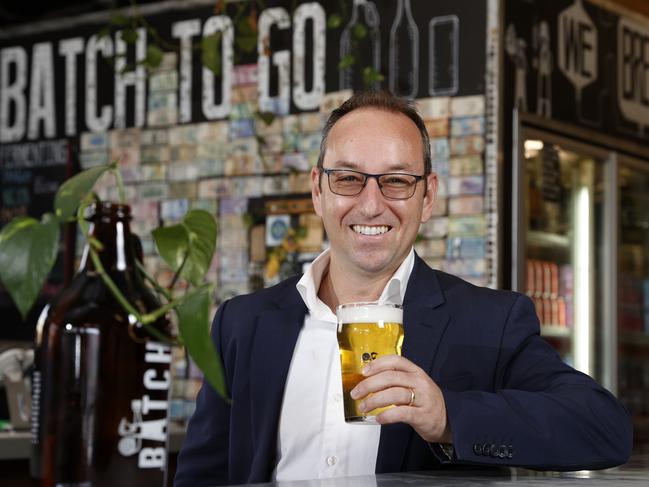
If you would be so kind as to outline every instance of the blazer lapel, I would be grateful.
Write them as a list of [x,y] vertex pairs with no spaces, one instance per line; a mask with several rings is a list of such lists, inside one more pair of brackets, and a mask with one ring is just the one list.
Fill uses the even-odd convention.
[[251,478],[269,478],[275,463],[278,424],[284,390],[289,368],[297,338],[302,327],[307,308],[294,287],[278,301],[278,309],[260,314],[256,328],[251,349],[251,366],[250,375],[252,435],[254,458],[251,467]]
[[[404,309],[404,343],[402,351],[402,355],[430,374],[438,346],[449,322],[450,318],[444,307],[445,298],[434,271],[425,264],[417,255],[416,263],[409,281],[403,305]],[[381,433],[376,465],[376,473],[401,471],[409,442],[414,432],[410,426],[404,423],[381,426]]]

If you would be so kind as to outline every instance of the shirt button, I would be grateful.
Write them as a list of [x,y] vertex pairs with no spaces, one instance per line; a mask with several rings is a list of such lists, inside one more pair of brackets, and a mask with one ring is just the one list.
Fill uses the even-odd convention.
[[334,466],[337,462],[337,458],[334,456],[329,456],[326,458],[326,462],[328,466]]
[[334,396],[334,401],[338,403],[342,401],[342,394],[338,393],[337,392]]

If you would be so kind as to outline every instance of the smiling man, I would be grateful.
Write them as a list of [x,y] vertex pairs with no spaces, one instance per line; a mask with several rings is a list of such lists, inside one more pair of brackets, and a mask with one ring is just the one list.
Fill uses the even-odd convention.
[[[589,377],[568,367],[539,335],[539,324],[529,298],[516,293],[480,288],[428,267],[412,250],[420,224],[431,218],[438,178],[431,171],[430,146],[424,123],[410,102],[380,91],[355,94],[331,115],[325,127],[318,164],[312,171],[312,200],[331,243],[304,274],[252,295],[237,297],[220,305],[211,331],[224,365],[231,403],[222,400],[207,383],[202,387],[179,459],[175,483],[176,487],[322,478],[441,468],[448,465],[525,466],[541,469],[575,470],[608,467],[625,462],[631,452],[631,419],[617,400]],[[352,397],[362,399],[365,410],[396,404],[376,417],[380,425],[345,424],[334,308],[344,302],[376,300],[404,305],[404,356],[385,356],[374,361],[361,382],[351,391]]]

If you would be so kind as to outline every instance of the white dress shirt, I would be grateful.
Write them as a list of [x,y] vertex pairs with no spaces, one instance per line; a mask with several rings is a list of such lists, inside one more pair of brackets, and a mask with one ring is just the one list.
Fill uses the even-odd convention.
[[[344,417],[339,353],[337,341],[337,321],[334,312],[316,296],[329,264],[329,251],[325,250],[310,266],[296,286],[308,309],[304,322],[296,343],[286,382],[280,416],[277,447],[278,462],[273,473],[273,480],[281,481],[365,475],[374,474],[380,435],[380,425],[352,425],[345,422]],[[414,265],[414,249],[409,254],[385,286],[379,300],[402,305],[408,281]]]

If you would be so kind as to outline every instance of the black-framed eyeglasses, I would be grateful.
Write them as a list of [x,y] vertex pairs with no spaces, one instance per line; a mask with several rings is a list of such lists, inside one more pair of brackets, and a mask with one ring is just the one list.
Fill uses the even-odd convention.
[[344,169],[333,169],[321,168],[321,172],[327,174],[329,187],[333,193],[342,196],[355,196],[361,193],[370,178],[376,179],[379,188],[384,197],[394,200],[403,200],[411,198],[415,192],[417,183],[422,180],[425,180],[425,176],[398,172],[392,173],[372,174],[359,171]]

